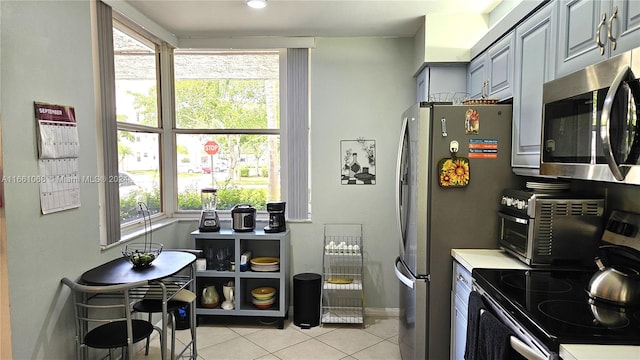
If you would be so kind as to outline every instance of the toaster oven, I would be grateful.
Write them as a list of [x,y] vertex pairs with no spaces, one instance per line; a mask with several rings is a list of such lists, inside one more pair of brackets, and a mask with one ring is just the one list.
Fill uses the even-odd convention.
[[565,266],[592,266],[603,227],[604,198],[577,195],[569,192],[543,193],[533,191],[508,189],[503,191],[498,212],[499,224],[499,246],[525,263],[530,266],[548,266],[552,265]]

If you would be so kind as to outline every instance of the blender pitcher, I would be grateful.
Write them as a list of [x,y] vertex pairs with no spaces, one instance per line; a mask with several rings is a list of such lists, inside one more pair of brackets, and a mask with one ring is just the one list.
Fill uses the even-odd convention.
[[220,227],[218,215],[216,211],[217,201],[217,189],[213,188],[203,188],[201,191],[201,196],[202,210],[201,217],[199,225],[199,230],[202,232],[216,232],[220,230]]

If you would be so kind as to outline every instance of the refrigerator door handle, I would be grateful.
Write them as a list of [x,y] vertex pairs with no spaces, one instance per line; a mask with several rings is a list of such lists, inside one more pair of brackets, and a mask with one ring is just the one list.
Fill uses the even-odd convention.
[[403,179],[402,168],[403,165],[402,162],[404,143],[406,133],[408,124],[408,118],[404,117],[401,129],[401,134],[400,138],[396,164],[396,185],[397,187],[395,192],[396,218],[397,224],[399,229],[401,240],[401,244],[404,243],[404,233],[403,224],[402,213],[401,207],[406,204],[402,204],[402,190],[403,182],[407,179]]
[[398,265],[400,264],[406,269],[400,257],[397,257],[395,261],[394,270],[396,276],[403,284],[412,289],[414,289],[416,280],[415,278],[411,279],[403,274],[399,269]]

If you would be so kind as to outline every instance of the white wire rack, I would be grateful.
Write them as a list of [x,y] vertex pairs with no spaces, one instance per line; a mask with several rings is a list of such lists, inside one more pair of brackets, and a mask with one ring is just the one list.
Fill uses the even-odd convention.
[[322,299],[322,323],[333,323],[364,324],[364,298],[363,275],[363,250],[362,224],[326,224],[324,228],[323,280]]

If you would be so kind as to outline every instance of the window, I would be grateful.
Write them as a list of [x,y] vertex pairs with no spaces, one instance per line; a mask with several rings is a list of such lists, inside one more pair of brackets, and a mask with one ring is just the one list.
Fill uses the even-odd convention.
[[129,230],[142,225],[136,206],[138,202],[145,202],[153,214],[172,216],[175,211],[200,211],[200,189],[213,186],[219,189],[218,209],[227,210],[239,203],[249,203],[262,210],[269,200],[287,200],[288,219],[307,219],[310,213],[308,174],[308,49],[224,51],[175,51],[167,44],[115,12],[106,4],[98,2],[100,76],[103,143],[104,178],[118,178],[121,182],[105,181],[105,197],[103,207],[106,219],[106,239],[100,240],[103,246],[121,241],[121,229]]
[[119,191],[120,225],[125,225],[140,218],[138,202],[145,202],[151,214],[161,212],[160,181],[160,149],[162,128],[159,114],[158,77],[158,45],[149,40],[121,23],[113,21],[113,36],[116,114],[118,134],[117,138],[118,170],[127,173],[138,186],[138,191],[127,192]]
[[200,189],[213,186],[218,189],[218,210],[229,210],[237,204],[249,204],[260,210],[265,210],[267,201],[281,200],[280,171],[280,88],[279,51],[198,51],[176,50],[174,54],[175,88],[175,131],[177,179],[177,196],[176,201],[178,210],[201,210]]
[[[161,179],[160,168],[163,130],[160,113],[159,80],[160,43],[144,35],[144,31],[116,19],[109,6],[99,2],[97,7],[99,23],[99,48],[103,144],[104,180],[105,191],[106,239],[101,240],[102,246],[120,241],[120,228],[140,222],[137,203],[145,202],[152,213],[162,213]],[[139,98],[147,98],[154,97],[153,104],[147,104],[144,108],[139,106]]]

